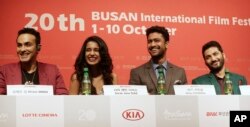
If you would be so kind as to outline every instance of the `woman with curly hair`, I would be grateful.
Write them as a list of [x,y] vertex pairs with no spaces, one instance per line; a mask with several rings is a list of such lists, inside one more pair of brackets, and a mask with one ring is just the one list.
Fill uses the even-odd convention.
[[109,53],[108,48],[104,40],[101,38],[97,36],[90,36],[85,40],[80,52],[75,62],[75,72],[72,74],[70,84],[70,90],[69,90],[71,95],[76,95],[80,94],[82,88],[81,87],[81,82],[83,78],[83,68],[87,67],[89,71],[89,75],[91,82],[91,94],[94,95],[102,94],[103,93],[102,89],[103,85],[108,85],[117,84],[117,78],[116,74],[112,72],[113,68],[112,60]]

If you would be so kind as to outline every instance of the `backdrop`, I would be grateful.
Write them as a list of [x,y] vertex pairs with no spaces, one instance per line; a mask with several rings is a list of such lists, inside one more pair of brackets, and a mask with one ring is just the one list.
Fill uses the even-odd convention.
[[41,33],[42,39],[42,48],[39,54],[39,61],[55,64],[58,66],[65,80],[68,88],[70,77],[74,70],[73,66],[77,55],[80,51],[83,42],[88,36],[97,35],[101,37],[107,42],[113,61],[114,67],[114,71],[119,77],[119,84],[128,84],[130,70],[146,62],[150,59],[146,46],[146,42],[145,29],[153,25],[157,25],[164,26],[169,29],[170,35],[170,41],[167,53],[167,59],[173,63],[185,68],[188,78],[190,84],[192,79],[209,71],[205,65],[202,57],[201,50],[202,45],[211,40],[216,40],[220,42],[223,47],[226,54],[226,65],[230,70],[246,76],[250,82],[250,54],[249,49],[250,35],[250,15],[249,11],[250,5],[250,0],[191,0],[156,0],[152,1],[138,0],[97,0],[93,1],[87,0],[79,0],[75,1],[63,0],[2,0],[0,6],[0,29],[1,27],[0,36],[1,40],[0,53],[0,65],[18,61],[16,54],[16,41],[17,31],[24,27],[31,27],[35,28]]

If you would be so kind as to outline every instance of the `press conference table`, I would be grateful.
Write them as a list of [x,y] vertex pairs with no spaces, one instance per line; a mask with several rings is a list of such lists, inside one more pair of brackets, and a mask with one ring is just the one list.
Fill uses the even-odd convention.
[[169,95],[161,96],[163,95],[127,96],[2,96],[0,98],[0,126],[3,127],[84,127],[82,126],[91,127],[167,127],[165,126],[174,127],[229,127],[229,111],[234,110],[250,110],[250,96],[237,95],[227,96],[222,95],[212,96],[185,96]]

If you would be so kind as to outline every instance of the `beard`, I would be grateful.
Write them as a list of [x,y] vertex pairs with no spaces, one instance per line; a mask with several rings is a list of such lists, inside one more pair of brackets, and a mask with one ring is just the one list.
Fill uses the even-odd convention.
[[151,56],[153,60],[153,61],[157,61],[164,57],[165,52],[161,52],[157,55],[152,56],[151,54]]
[[[161,59],[165,56],[166,50],[167,49],[162,49],[159,47],[151,47],[148,49],[150,54],[153,61],[157,61]],[[160,50],[158,54],[153,55],[150,53],[150,49],[151,50],[154,48],[158,48],[156,49]]]
[[222,69],[224,65],[224,59],[222,56],[220,60],[219,58],[219,64],[220,62],[219,66],[215,67],[212,66],[213,63],[218,61],[214,61],[210,64],[206,63],[207,67],[209,68],[212,73],[217,73],[222,70]]

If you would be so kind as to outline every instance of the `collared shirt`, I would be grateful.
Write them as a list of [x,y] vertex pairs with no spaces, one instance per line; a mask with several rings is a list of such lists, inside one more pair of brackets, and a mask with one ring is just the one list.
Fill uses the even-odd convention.
[[[151,61],[154,71],[158,79],[158,75],[159,77],[157,66],[158,68],[159,64],[156,64]],[[164,68],[164,74],[166,77],[167,65],[167,61],[166,61],[162,64]]]
[[225,77],[223,78],[218,77],[215,75],[213,76],[215,76],[217,81],[220,86],[221,92],[221,94],[224,94],[224,81]]

